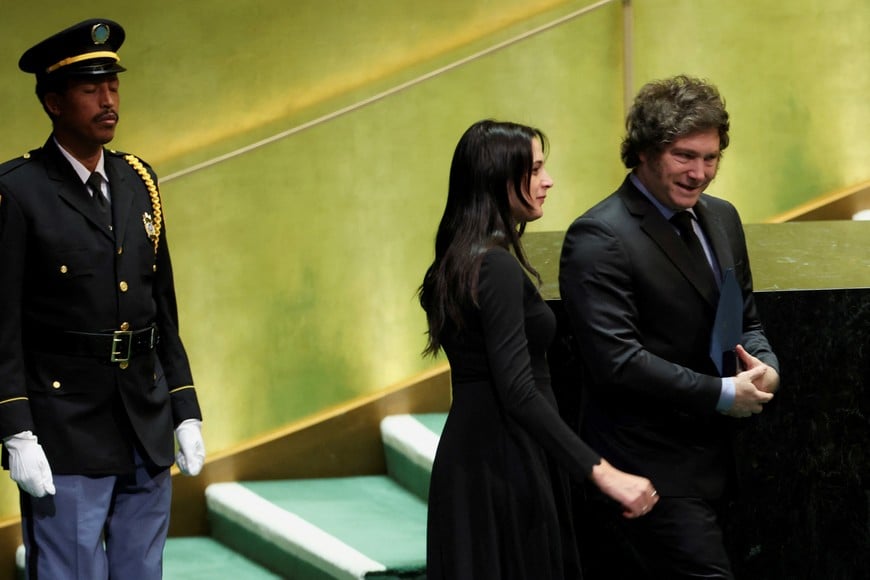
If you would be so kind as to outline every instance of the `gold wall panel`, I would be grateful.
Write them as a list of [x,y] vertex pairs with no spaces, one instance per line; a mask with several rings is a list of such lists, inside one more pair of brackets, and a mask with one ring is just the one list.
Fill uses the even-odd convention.
[[[84,10],[76,3],[48,0],[36,3],[6,3],[0,30],[0,101],[3,105],[2,160],[42,144],[50,127],[33,94],[33,80],[17,70],[17,56],[34,42],[80,19],[103,15],[124,23],[121,126],[114,147],[141,155],[160,173],[179,296],[181,323],[205,415],[204,431],[209,452],[218,452],[347,400],[384,388],[437,363],[420,358],[425,322],[413,295],[431,258],[435,229],[444,204],[449,161],[456,142],[467,125],[486,116],[541,126],[552,141],[549,168],[557,184],[534,231],[561,231],[581,212],[614,189],[623,177],[618,152],[623,127],[622,8],[618,1],[456,68],[449,65],[593,4],[589,1],[521,0],[442,0],[438,2],[317,0],[159,0],[131,5],[95,0]],[[867,97],[870,93],[867,1],[861,0],[775,2],[771,0],[634,0],[634,84],[682,71],[706,77],[720,85],[733,117],[732,143],[713,191],[733,200],[747,221],[759,221],[827,192],[870,178]],[[17,515],[16,487],[4,478],[0,488],[0,514]],[[446,66],[450,70],[396,92],[390,90]],[[303,130],[304,124],[350,107],[349,112]],[[360,109],[353,104],[388,93]]]

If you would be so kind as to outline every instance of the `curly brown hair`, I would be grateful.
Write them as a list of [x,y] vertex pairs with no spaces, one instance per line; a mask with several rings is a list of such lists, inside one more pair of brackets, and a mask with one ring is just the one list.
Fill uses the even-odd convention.
[[627,168],[632,169],[640,164],[640,153],[647,151],[660,152],[664,146],[684,136],[709,129],[717,129],[720,137],[720,151],[724,151],[729,143],[729,116],[725,108],[725,102],[714,85],[704,80],[684,75],[680,75],[650,82],[641,88],[630,109],[626,119],[626,133],[621,146],[621,158]]

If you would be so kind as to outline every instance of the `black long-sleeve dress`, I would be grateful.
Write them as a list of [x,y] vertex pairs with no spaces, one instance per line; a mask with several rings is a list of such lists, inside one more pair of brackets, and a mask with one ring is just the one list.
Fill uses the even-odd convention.
[[447,328],[440,340],[451,364],[453,401],[437,451],[430,484],[427,550],[427,577],[431,579],[579,579],[579,559],[568,507],[566,474],[578,481],[586,478],[600,458],[560,418],[550,383],[546,352],[555,334],[556,318],[514,256],[501,247],[489,249],[482,259],[478,281],[478,308],[469,308],[462,331]]

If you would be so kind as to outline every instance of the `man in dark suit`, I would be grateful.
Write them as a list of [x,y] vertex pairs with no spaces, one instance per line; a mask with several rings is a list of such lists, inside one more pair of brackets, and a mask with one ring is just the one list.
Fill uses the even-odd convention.
[[[746,245],[740,217],[732,204],[703,193],[716,174],[722,153],[728,144],[729,117],[717,88],[701,80],[680,76],[647,84],[641,89],[628,115],[621,156],[630,173],[618,190],[575,220],[565,236],[560,265],[560,291],[579,350],[584,384],[589,393],[583,428],[585,440],[617,468],[648,477],[662,498],[646,518],[607,523],[617,527],[640,557],[645,572],[634,570],[632,578],[733,578],[717,521],[717,509],[734,472],[729,433],[732,420],[761,412],[779,385],[778,364],[757,317]],[[723,276],[730,269],[735,274],[742,297],[742,336],[735,350],[739,371],[720,374],[711,356],[710,345]],[[734,317],[740,318],[739,298]],[[690,230],[682,230],[681,217]]]
[[149,166],[134,156],[103,149],[113,138],[118,120],[119,48],[126,37],[122,27],[107,19],[82,21],[25,51],[18,64],[23,71],[36,74],[36,93],[54,128],[44,146],[0,166],[0,435],[3,441],[3,461],[19,488],[28,578],[100,579],[111,578],[161,579],[162,553],[168,527],[171,493],[169,469],[175,458],[173,430],[179,442],[178,463],[183,472],[195,476],[204,462],[201,415],[185,350],[179,337],[176,301],[156,176]]

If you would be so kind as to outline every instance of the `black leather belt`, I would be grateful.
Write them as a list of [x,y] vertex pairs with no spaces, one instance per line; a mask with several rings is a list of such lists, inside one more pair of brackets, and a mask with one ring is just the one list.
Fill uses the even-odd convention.
[[111,363],[128,361],[132,358],[152,351],[158,342],[158,331],[152,326],[145,329],[94,333],[67,331],[55,331],[28,333],[27,348],[38,351],[64,355],[93,357]]

